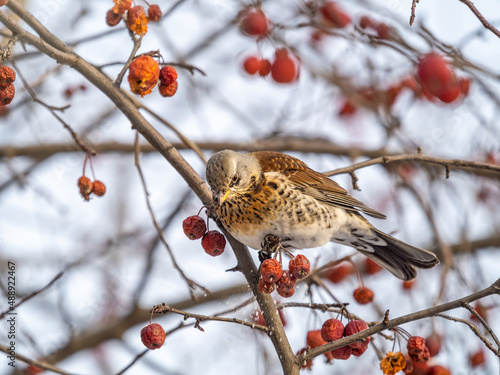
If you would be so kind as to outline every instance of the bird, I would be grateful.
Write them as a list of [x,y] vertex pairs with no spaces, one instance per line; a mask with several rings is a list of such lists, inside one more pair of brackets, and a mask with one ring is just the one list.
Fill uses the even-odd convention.
[[416,268],[432,268],[440,262],[434,253],[408,244],[389,235],[376,228],[362,214],[384,220],[386,216],[349,195],[347,191],[327,176],[312,169],[305,163],[299,159],[284,153],[269,151],[242,153],[230,150],[224,150],[214,153],[206,164],[206,179],[212,191],[215,213],[226,230],[241,243],[257,250],[262,249],[268,238],[278,238],[282,247],[287,250],[299,250],[319,247],[331,242],[350,246],[374,261],[400,279],[407,281],[413,280],[417,276]]

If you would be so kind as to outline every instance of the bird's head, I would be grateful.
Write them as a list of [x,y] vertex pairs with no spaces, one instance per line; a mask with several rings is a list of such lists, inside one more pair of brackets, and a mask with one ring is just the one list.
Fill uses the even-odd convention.
[[256,182],[260,180],[262,172],[258,160],[250,154],[244,154],[229,150],[223,150],[215,154],[208,160],[206,172],[206,177],[209,184],[215,197],[221,204],[229,197],[233,194],[243,193],[255,185]]

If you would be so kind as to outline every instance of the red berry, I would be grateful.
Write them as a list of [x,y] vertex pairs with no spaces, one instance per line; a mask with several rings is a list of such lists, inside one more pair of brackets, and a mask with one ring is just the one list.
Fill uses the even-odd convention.
[[351,101],[347,100],[345,101],[344,101],[338,113],[339,116],[342,117],[348,117],[356,113],[357,108]]
[[312,349],[320,346],[326,344],[326,342],[322,339],[320,330],[316,330],[312,331],[309,331],[307,334],[306,343],[308,347],[312,348]]
[[267,282],[261,277],[258,282],[258,287],[260,292],[266,294],[270,294],[274,291],[275,287],[275,283],[269,283]]
[[264,281],[268,283],[276,283],[282,276],[283,272],[280,263],[275,259],[267,259],[262,262],[260,269],[260,273]]
[[434,357],[435,356],[440,352],[441,346],[441,342],[442,340],[440,335],[434,332],[428,337],[425,340],[427,348],[428,348],[430,357]]
[[412,289],[414,285],[414,280],[409,280],[411,281],[403,281],[402,284],[403,289],[408,290]]
[[161,96],[166,97],[172,97],[176,92],[178,88],[178,83],[179,82],[175,81],[168,85],[165,85],[160,83],[158,86],[159,90]]
[[284,271],[281,276],[277,282],[277,291],[279,295],[285,298],[289,298],[290,297],[294,294],[295,290],[296,278],[291,275],[289,271]]
[[226,240],[223,234],[216,230],[211,230],[204,234],[202,238],[201,244],[206,253],[212,256],[217,256],[221,255],[224,251],[226,243]]
[[187,218],[183,221],[183,230],[186,236],[191,240],[196,240],[200,238],[205,234],[207,229],[206,224],[204,219],[197,215],[194,215]]
[[132,0],[113,0],[115,4],[112,9],[116,14],[122,15],[132,7]]
[[264,318],[260,309],[255,309],[252,314],[251,317],[252,321],[258,325],[267,326],[267,324]]
[[98,180],[95,180],[92,185],[92,193],[93,193],[97,196],[103,196],[106,192],[106,188],[105,184]]
[[[355,334],[364,330],[368,329],[368,326],[366,322],[362,320],[352,320],[345,326],[344,335],[345,337]],[[370,339],[369,336],[365,341],[361,341],[355,342],[349,345],[352,349],[362,349],[369,343]]]
[[329,342],[337,340],[343,337],[344,333],[344,325],[340,320],[336,319],[327,319],[323,324],[321,331],[321,336],[324,341]]
[[166,85],[167,86],[171,84],[177,80],[178,76],[176,69],[172,66],[164,65],[160,70],[159,74],[159,78],[160,84]]
[[365,273],[371,275],[375,274],[379,272],[384,268],[369,258],[366,258],[365,256]]
[[80,190],[80,193],[85,200],[88,201],[89,197],[92,192],[93,186],[92,182],[87,177],[83,176],[81,177],[80,177],[77,184]]
[[259,63],[259,67],[258,71],[260,76],[264,77],[268,75],[271,71],[271,64],[269,60],[267,59],[261,59]]
[[423,87],[425,87],[432,95],[437,96],[449,85],[454,76],[452,71],[447,61],[440,55],[435,53],[431,53],[424,56],[420,61],[417,68],[417,75]]
[[4,88],[8,86],[14,82],[16,78],[16,74],[14,70],[11,68],[7,66],[0,66],[0,88]]
[[162,16],[162,14],[161,10],[159,6],[155,4],[151,5],[150,5],[148,9],[148,19],[153,22],[159,22]]
[[408,340],[407,347],[408,354],[410,358],[411,358],[413,362],[427,362],[430,356],[429,351],[425,343],[425,339],[423,337],[415,336],[411,336]]
[[360,28],[364,29],[367,28],[376,28],[377,22],[376,22],[368,16],[362,16],[360,19],[359,24]]
[[462,95],[466,96],[469,92],[470,86],[470,79],[468,78],[460,78],[459,81],[460,90],[462,94]]
[[275,55],[275,59],[271,67],[271,75],[274,81],[280,83],[290,83],[296,80],[298,76],[298,65],[296,61],[291,57],[289,55],[285,48],[280,50],[276,50]]
[[245,59],[243,66],[244,70],[249,74],[252,75],[256,74],[259,70],[260,66],[260,62],[258,58],[254,56],[250,56]]
[[452,79],[452,80],[449,84],[442,88],[442,90],[436,95],[442,102],[446,103],[450,103],[458,99],[461,93],[461,89],[460,84],[455,80],[457,79]]
[[15,88],[14,84],[10,84],[7,86],[0,86],[0,106],[4,106],[7,105],[11,103],[15,95]]
[[438,365],[434,365],[428,369],[428,371],[426,375],[451,375],[451,372],[446,368],[442,366]]
[[365,287],[360,287],[355,290],[353,294],[354,298],[358,303],[363,304],[367,304],[373,301],[374,296],[374,292],[369,288]]
[[411,363],[411,365],[412,371],[410,372],[405,371],[405,374],[412,375],[428,375],[430,368],[427,364],[428,363],[415,363],[410,360],[409,358],[407,363]]
[[336,2],[331,1],[327,1],[320,9],[321,13],[325,20],[328,26],[339,28],[345,27],[351,23],[350,17],[340,8]]
[[387,24],[383,23],[378,23],[375,28],[375,30],[379,39],[387,40],[391,38],[391,34],[392,30]]
[[299,254],[294,258],[290,260],[289,265],[289,271],[295,279],[300,279],[306,276],[310,271],[310,263],[308,259],[308,258],[303,255]]
[[359,348],[353,348],[352,351],[352,355],[359,357],[367,350],[369,341],[368,340],[362,344]]
[[106,24],[111,27],[115,26],[122,20],[122,16],[121,15],[114,12],[113,9],[111,9],[107,11],[106,16]]
[[484,350],[480,349],[477,352],[473,353],[469,356],[469,361],[472,367],[477,367],[483,365],[485,362],[485,355]]
[[343,360],[347,360],[351,355],[353,351],[349,346],[346,346],[333,350],[330,352],[334,359]]
[[342,264],[340,265],[335,267],[330,270],[326,275],[326,276],[330,281],[334,283],[338,283],[342,281],[353,272],[353,267],[349,264]]
[[141,330],[141,341],[147,348],[152,350],[160,348],[164,342],[166,337],[165,332],[161,325],[156,323],[148,325]]
[[268,31],[268,22],[267,18],[262,10],[253,10],[246,13],[241,22],[241,30],[246,34],[252,36],[257,36],[260,38],[264,37]]

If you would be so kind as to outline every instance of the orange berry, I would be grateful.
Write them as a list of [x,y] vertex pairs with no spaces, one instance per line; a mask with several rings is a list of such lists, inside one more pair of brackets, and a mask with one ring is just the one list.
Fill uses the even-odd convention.
[[258,58],[254,56],[250,56],[245,59],[243,66],[244,69],[248,74],[253,75],[259,71],[260,66],[260,62]]
[[460,90],[462,95],[466,96],[469,92],[470,86],[470,79],[468,78],[460,78],[459,81]]
[[11,68],[7,66],[0,66],[0,88],[4,88],[9,86],[14,82],[16,78],[16,74],[14,70]]
[[275,57],[276,57],[271,67],[271,75],[275,82],[282,83],[290,83],[296,80],[298,76],[298,67],[297,63],[294,59],[290,57],[285,48],[280,50],[276,50]]
[[346,264],[342,264],[332,268],[326,275],[327,278],[333,283],[339,283],[352,273],[353,269],[354,268],[350,265]]
[[147,25],[149,21],[147,17],[144,9],[141,5],[131,7],[127,14],[126,24],[128,29],[138,35],[142,35],[146,34],[147,30]]
[[5,87],[1,86],[0,87],[0,106],[4,106],[10,104],[12,101],[15,95],[15,89],[14,84],[11,83],[11,84]]
[[203,248],[207,254],[215,257],[221,255],[224,251],[226,243],[226,240],[223,234],[216,230],[211,230],[213,231],[209,231],[203,235],[201,243]]
[[269,60],[267,59],[261,59],[259,63],[259,67],[258,71],[260,76],[264,77],[268,75],[271,71],[271,64]]
[[92,185],[92,193],[93,193],[97,196],[103,196],[106,192],[106,188],[105,184],[98,180],[95,180]]
[[308,258],[301,254],[298,254],[297,256],[289,261],[289,271],[294,278],[299,279],[303,278],[309,274],[310,270],[310,263],[308,259]]
[[414,280],[409,280],[411,281],[403,281],[402,284],[403,289],[408,290],[412,289],[414,285]]
[[275,287],[275,283],[270,283],[266,282],[262,277],[260,279],[259,277],[258,285],[259,291],[264,294],[270,294],[274,291]]
[[159,6],[155,4],[151,5],[150,5],[148,9],[148,19],[153,22],[159,22],[162,16],[162,12]]
[[367,28],[371,28],[375,29],[377,24],[377,22],[372,19],[368,16],[362,16],[360,19],[359,24],[360,28],[364,29]]
[[369,258],[365,258],[365,273],[371,275],[375,274],[379,272],[384,268]]
[[166,336],[165,332],[161,325],[156,323],[148,325],[141,330],[141,340],[144,345],[149,349],[154,350],[160,348],[164,343]]
[[477,367],[483,365],[485,362],[485,355],[484,350],[480,349],[479,350],[469,356],[469,361],[472,367]]
[[78,180],[77,184],[80,190],[80,193],[85,200],[88,201],[93,188],[93,183],[87,177],[83,176],[78,179]]
[[132,0],[114,0],[114,4],[115,4],[112,9],[114,13],[119,14],[117,15],[122,15],[127,11],[131,9],[132,4]]
[[172,66],[165,65],[160,69],[159,78],[160,84],[166,85],[170,85],[171,84],[175,81],[177,80],[178,76],[176,69]]
[[451,375],[451,372],[446,368],[442,366],[438,365],[433,365],[435,366],[430,367],[427,372],[426,375]]
[[312,349],[313,349],[322,345],[326,344],[326,343],[322,338],[321,334],[321,330],[313,330],[315,331],[310,331],[307,333],[306,342],[307,346],[308,346]]
[[140,95],[143,97],[151,92],[158,82],[160,71],[158,63],[150,56],[138,56],[130,65],[128,79],[131,90],[134,94]]
[[340,320],[336,319],[327,319],[323,324],[321,330],[321,336],[324,341],[329,342],[337,340],[343,337],[344,333],[344,325]]
[[159,85],[159,91],[161,96],[165,97],[169,97],[173,96],[176,92],[178,88],[178,83],[179,82],[175,81],[168,85],[160,84]]
[[205,220],[198,215],[194,215],[185,219],[182,224],[183,226],[183,230],[186,236],[191,240],[196,240],[202,238],[206,232],[207,228]]
[[369,288],[365,287],[359,287],[353,292],[353,296],[356,301],[361,304],[367,304],[373,301],[374,296],[374,292]]
[[276,259],[267,259],[262,262],[260,269],[260,273],[264,281],[268,283],[275,283],[281,278],[283,273],[281,265]]
[[245,14],[241,22],[241,30],[246,34],[252,36],[256,36],[260,38],[264,37],[268,31],[268,22],[267,18],[262,10],[252,10]]

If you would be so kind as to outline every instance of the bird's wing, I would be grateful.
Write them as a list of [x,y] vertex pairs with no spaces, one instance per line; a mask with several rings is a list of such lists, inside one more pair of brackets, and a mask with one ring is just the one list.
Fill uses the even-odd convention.
[[341,187],[334,181],[323,174],[315,171],[310,168],[302,161],[289,155],[284,154],[277,152],[264,151],[251,153],[259,160],[263,172],[281,172],[303,192],[320,201],[355,212],[360,212],[378,218],[387,218],[383,214],[369,207],[363,203],[350,196],[346,190]]

